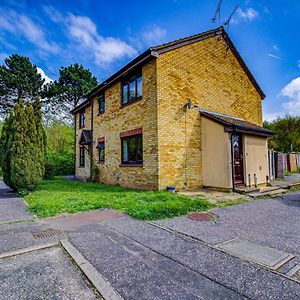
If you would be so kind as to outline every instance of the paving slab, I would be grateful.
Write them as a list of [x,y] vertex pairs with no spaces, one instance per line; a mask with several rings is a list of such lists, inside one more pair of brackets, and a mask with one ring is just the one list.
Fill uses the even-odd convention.
[[68,258],[59,247],[48,248],[50,249],[39,250],[8,258],[0,259],[0,299],[10,300],[35,299],[96,299],[96,295],[90,290],[81,276],[72,264]]
[[294,257],[294,255],[268,247],[257,244],[244,239],[236,238],[235,239],[228,241],[216,246],[218,248],[228,253],[238,257],[244,259],[263,265],[274,270],[280,267],[281,265]]

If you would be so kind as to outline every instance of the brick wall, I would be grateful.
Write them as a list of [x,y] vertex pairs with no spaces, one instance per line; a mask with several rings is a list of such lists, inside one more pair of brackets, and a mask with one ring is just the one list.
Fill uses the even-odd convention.
[[162,54],[157,59],[158,112],[159,188],[163,189],[170,185],[180,189],[195,189],[202,186],[201,145],[201,138],[200,115],[196,109],[184,110],[183,106],[190,98],[193,103],[201,108],[232,115],[243,118],[258,125],[262,125],[262,115],[261,98],[231,51],[227,47],[223,37],[214,37]]
[[[109,184],[118,184],[124,186],[142,189],[158,189],[158,162],[157,139],[157,113],[156,90],[156,63],[153,59],[142,68],[143,88],[143,95],[141,100],[121,108],[121,82],[117,83],[108,88],[105,92],[105,113],[97,116],[98,108],[98,101],[96,97],[93,101],[94,109],[94,139],[101,137],[105,137],[105,162],[97,164],[98,154],[95,143],[93,146],[94,160],[100,169],[100,181]],[[121,146],[120,133],[137,129],[142,127],[143,135],[143,166],[121,166]]]

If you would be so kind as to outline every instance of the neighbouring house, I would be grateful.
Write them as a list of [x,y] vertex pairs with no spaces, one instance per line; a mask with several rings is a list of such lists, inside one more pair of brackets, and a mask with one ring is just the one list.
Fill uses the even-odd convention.
[[224,29],[221,27],[216,29],[161,45],[150,48],[127,64],[89,93],[81,104],[72,111],[76,118],[76,178],[89,180],[95,167],[99,169],[99,182],[147,190],[159,190],[175,186],[177,190],[196,189],[204,186],[231,190],[237,185],[266,185],[268,173],[268,158],[267,139],[274,133],[262,127],[262,99],[266,97]]

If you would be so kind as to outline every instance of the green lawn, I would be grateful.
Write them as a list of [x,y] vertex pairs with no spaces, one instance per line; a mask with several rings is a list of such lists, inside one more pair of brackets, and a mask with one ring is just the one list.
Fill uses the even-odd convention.
[[126,213],[136,219],[150,220],[159,219],[182,215],[192,211],[205,211],[216,206],[204,199],[199,198],[193,199],[184,196],[162,191],[158,192],[144,191],[140,191],[124,188],[117,186],[103,185],[95,183],[87,183],[69,180],[61,178],[57,178],[54,180],[44,181],[40,183],[36,190],[30,194],[24,197],[28,204],[30,211],[40,217],[47,217],[65,213],[73,213],[102,208],[112,208]]

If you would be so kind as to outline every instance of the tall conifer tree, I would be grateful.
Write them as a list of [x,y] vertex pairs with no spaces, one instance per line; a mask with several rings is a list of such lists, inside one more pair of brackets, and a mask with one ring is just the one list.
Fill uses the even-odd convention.
[[27,190],[33,190],[41,179],[42,180],[44,173],[46,137],[41,119],[40,104],[38,98],[35,102],[35,109],[28,101],[24,107],[23,100],[19,100],[17,104],[9,116],[5,121],[2,133],[2,137],[0,146],[1,154],[1,163],[3,171],[4,182],[16,191]]

